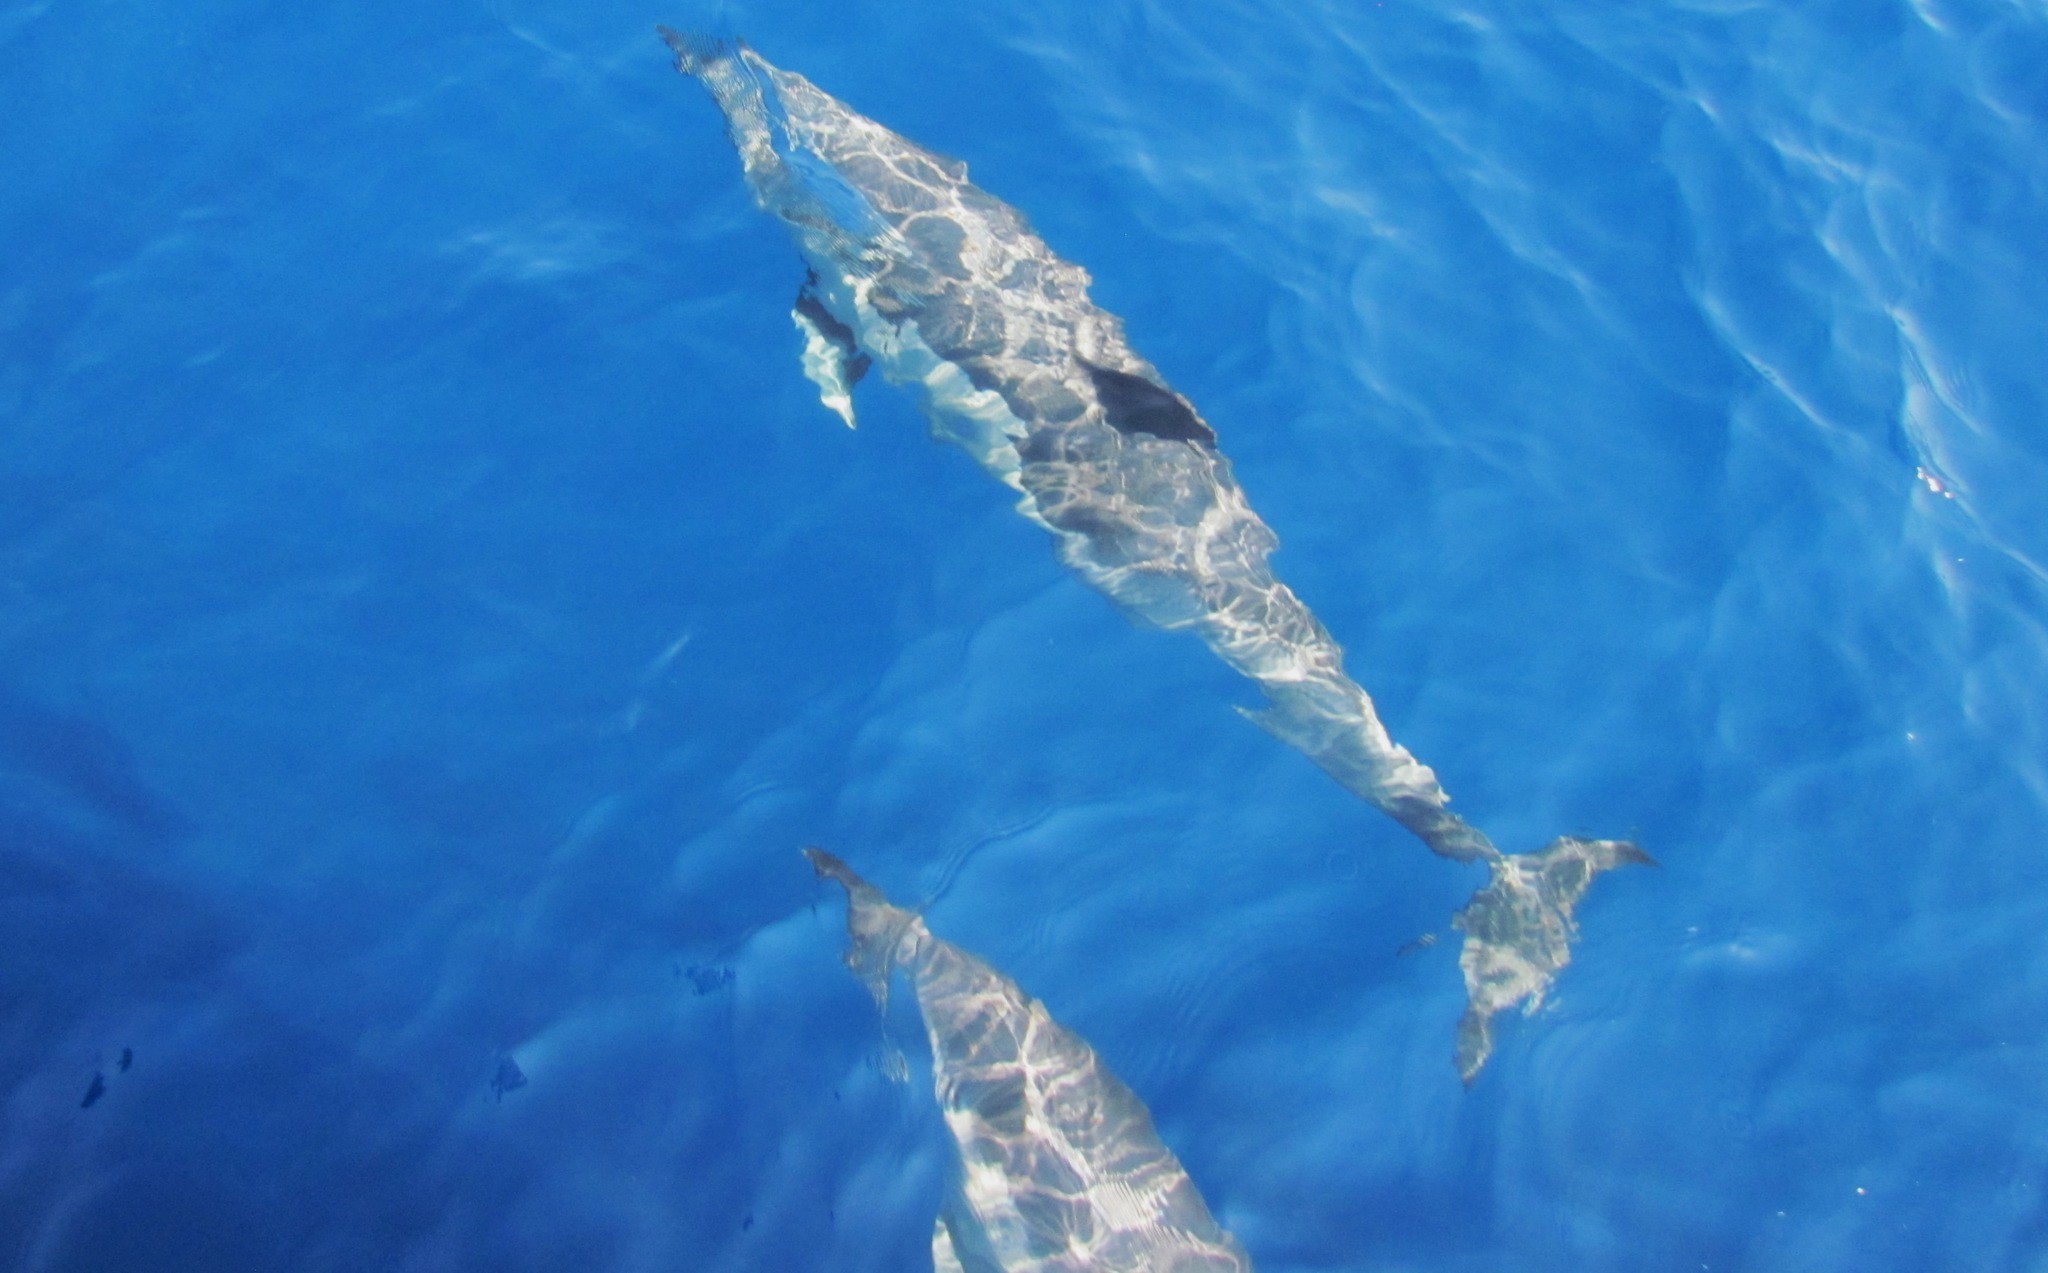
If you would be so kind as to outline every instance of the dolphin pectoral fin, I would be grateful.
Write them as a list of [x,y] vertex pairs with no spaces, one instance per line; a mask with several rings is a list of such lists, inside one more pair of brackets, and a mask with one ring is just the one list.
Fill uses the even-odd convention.
[[850,429],[856,425],[850,392],[870,367],[870,357],[858,350],[852,329],[833,315],[816,293],[814,274],[800,290],[792,310],[792,319],[805,340],[800,363],[804,375],[818,387],[822,404],[837,414]]
[[932,1244],[934,1273],[965,1273],[946,1227],[944,1216],[935,1219]]
[[934,1273],[1004,1273],[1004,1267],[990,1247],[989,1241],[976,1221],[956,1179],[939,1216],[935,1221],[932,1244]]
[[1492,1050],[1492,1017],[1517,1004],[1533,1014],[1558,973],[1571,961],[1570,945],[1577,933],[1572,911],[1598,873],[1630,864],[1655,865],[1654,858],[1627,841],[1561,837],[1536,853],[1488,857],[1489,881],[1452,920],[1466,936],[1459,958],[1469,1001],[1457,1031],[1456,1065],[1465,1084],[1473,1081]]

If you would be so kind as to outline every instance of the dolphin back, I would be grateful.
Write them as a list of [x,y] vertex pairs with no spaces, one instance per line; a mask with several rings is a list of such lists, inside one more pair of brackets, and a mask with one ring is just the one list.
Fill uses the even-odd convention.
[[[894,964],[909,975],[930,1042],[935,1095],[958,1154],[955,1188],[934,1229],[935,1265],[977,1273],[1249,1273],[1252,1264],[1235,1241],[1217,1224],[1183,1166],[1159,1138],[1145,1105],[1101,1061],[1084,1039],[1064,1027],[1012,980],[967,951],[930,935],[917,920],[918,940],[892,942]],[[878,932],[902,932],[901,911],[835,857],[810,849],[814,870],[846,888],[850,943],[859,950]]]

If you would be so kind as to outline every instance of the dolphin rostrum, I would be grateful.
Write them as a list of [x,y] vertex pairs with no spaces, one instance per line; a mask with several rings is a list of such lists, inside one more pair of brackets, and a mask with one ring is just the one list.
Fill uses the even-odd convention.
[[1521,1002],[1532,1012],[1570,956],[1574,907],[1597,872],[1650,858],[1630,842],[1561,837],[1537,852],[1508,856],[1452,811],[1435,774],[1389,736],[1366,692],[1343,672],[1340,646],[1267,564],[1278,539],[1250,508],[1210,427],[1126,342],[1120,321],[1089,301],[1087,271],[1054,255],[1018,212],[969,183],[964,165],[928,151],[853,111],[800,76],[773,66],[743,44],[661,30],[683,72],[700,80],[721,108],[757,204],[786,223],[810,269],[792,315],[806,339],[802,365],[828,406],[852,425],[851,385],[872,364],[890,381],[919,388],[934,434],[956,444],[1018,494],[1017,509],[1051,533],[1060,559],[1130,616],[1165,629],[1190,631],[1263,691],[1268,706],[1249,716],[1450,860],[1483,863],[1491,877],[1453,922],[1466,934],[1460,958],[1469,1003],[1457,1031],[1456,1066],[1469,1083],[1490,1053],[1492,1016]]
[[1145,1105],[1107,1069],[1086,1042],[1053,1020],[1044,1006],[983,960],[932,935],[918,915],[895,906],[837,857],[814,847],[803,851],[819,876],[837,881],[848,895],[846,964],[882,1004],[892,972],[901,967],[910,981],[930,1041],[935,1094],[957,1150],[953,1188],[933,1230],[934,1265],[938,1273],[1250,1273],[1252,1266],[1238,1244],[1218,1225],[1179,1161],[1159,1139]]

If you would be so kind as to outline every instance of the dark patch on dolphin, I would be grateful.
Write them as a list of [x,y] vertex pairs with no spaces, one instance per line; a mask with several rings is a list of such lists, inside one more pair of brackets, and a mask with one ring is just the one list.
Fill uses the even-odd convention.
[[1183,441],[1213,449],[1217,440],[1214,432],[1181,396],[1138,375],[1119,371],[1077,358],[1094,388],[1111,426],[1126,434],[1139,433],[1168,440]]

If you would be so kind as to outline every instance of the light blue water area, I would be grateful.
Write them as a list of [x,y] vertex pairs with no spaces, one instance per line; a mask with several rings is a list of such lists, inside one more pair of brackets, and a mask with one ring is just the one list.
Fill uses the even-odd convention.
[[[884,1077],[885,1029],[839,961],[841,909],[796,852],[822,843],[1039,996],[1140,1094],[1218,1216],[1265,1271],[2047,1268],[2048,524],[2048,13],[2012,0],[1552,7],[1407,2],[578,5],[13,4],[0,15],[0,1267],[28,1270],[922,1269],[950,1152],[927,1089]],[[1390,725],[1506,849],[1569,832],[1636,837],[1663,865],[1596,884],[1573,965],[1466,1091],[1449,1062],[1461,992],[1448,916],[1477,884],[1228,710],[1249,692],[1193,641],[1129,628],[887,384],[862,384],[849,433],[798,375],[789,241],[751,206],[715,112],[652,38],[656,20],[737,33],[878,121],[953,156],[1096,278],[1094,296],[1216,428],[1251,501],[1284,541],[1277,567],[1335,632]],[[491,1090],[508,1056],[527,1084]]]

